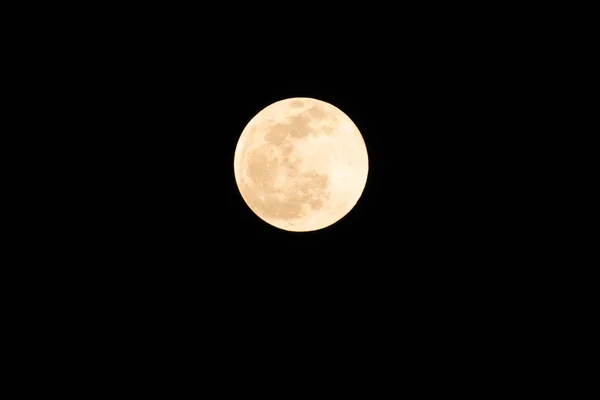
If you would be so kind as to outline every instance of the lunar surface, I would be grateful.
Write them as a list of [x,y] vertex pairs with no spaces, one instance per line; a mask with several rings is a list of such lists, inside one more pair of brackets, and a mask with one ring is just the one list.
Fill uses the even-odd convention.
[[284,230],[297,232],[318,230],[332,225],[349,213],[356,204],[365,188],[368,172],[368,158],[366,146],[359,129],[345,113],[331,104],[313,98],[289,98],[269,105],[252,118],[243,131],[238,141],[234,158],[234,171],[236,183],[245,202],[255,214],[270,225]]

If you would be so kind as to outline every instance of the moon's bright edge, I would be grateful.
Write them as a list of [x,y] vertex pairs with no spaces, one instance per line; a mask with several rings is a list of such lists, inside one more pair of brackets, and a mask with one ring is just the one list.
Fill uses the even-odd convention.
[[348,214],[358,201],[365,187],[368,173],[368,158],[366,145],[360,132],[351,119],[338,108],[326,102],[310,98],[290,98],[273,103],[262,110],[247,124],[237,143],[234,159],[234,171],[236,183],[245,202],[258,217],[272,226],[289,231],[310,231],[322,229],[335,223]]

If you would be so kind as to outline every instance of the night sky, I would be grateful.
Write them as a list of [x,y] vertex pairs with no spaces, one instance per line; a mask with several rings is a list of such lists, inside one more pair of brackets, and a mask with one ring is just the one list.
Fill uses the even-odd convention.
[[[279,371],[264,373],[263,379],[281,382],[290,362],[330,380],[331,369],[389,381],[419,379],[423,388],[432,388],[429,372],[438,367],[470,381],[487,371],[479,365],[511,354],[511,341],[521,341],[524,326],[538,311],[521,307],[519,296],[526,296],[534,274],[527,275],[521,265],[536,263],[534,251],[525,259],[520,253],[534,241],[532,212],[538,206],[526,197],[543,165],[522,173],[521,164],[532,151],[524,137],[535,128],[520,121],[532,109],[530,80],[536,74],[525,61],[532,47],[519,38],[511,44],[508,33],[516,29],[495,10],[458,9],[456,5],[397,5],[369,11],[363,3],[341,5],[327,14],[321,4],[286,3],[288,11],[269,5],[265,13],[247,12],[238,4],[195,4],[187,6],[160,4],[80,15],[75,28],[61,23],[62,37],[41,34],[39,58],[31,70],[43,89],[35,100],[52,112],[34,118],[44,123],[42,150],[47,142],[61,151],[46,151],[60,170],[40,168],[39,174],[50,183],[35,199],[36,212],[51,220],[38,230],[22,225],[47,241],[44,249],[32,247],[26,251],[44,256],[39,281],[50,293],[38,305],[52,320],[35,331],[57,331],[66,341],[83,340],[80,357],[95,360],[87,351],[103,355],[110,371],[125,367],[122,377],[157,366],[170,369],[181,379],[218,381],[230,388],[229,370],[255,371],[262,362]],[[233,165],[236,143],[246,124],[264,107],[289,97],[312,97],[335,105],[352,119],[366,141],[370,171],[363,194],[350,213],[333,225],[315,232],[287,232],[268,225],[251,211],[236,188]],[[456,366],[462,362],[472,367],[464,374]],[[368,399],[379,384],[367,385]],[[47,300],[62,299],[59,307]]]
[[[360,333],[376,347],[379,338],[398,334],[397,325],[402,323],[409,342],[439,343],[438,331],[490,323],[484,318],[505,301],[504,283],[517,280],[518,250],[527,245],[527,224],[516,226],[514,215],[522,200],[518,190],[506,191],[507,185],[528,185],[512,179],[521,146],[521,127],[516,122],[528,92],[515,93],[517,64],[502,56],[503,45],[495,30],[485,31],[486,20],[452,19],[445,12],[405,10],[403,14],[368,16],[355,9],[352,16],[339,14],[339,25],[315,18],[305,25],[283,19],[270,23],[248,18],[248,25],[230,26],[212,14],[172,12],[172,19],[155,10],[152,18],[135,17],[136,24],[112,22],[69,52],[75,60],[62,71],[73,81],[68,114],[78,135],[64,144],[79,161],[67,168],[78,177],[68,183],[73,194],[64,204],[76,217],[70,233],[73,259],[87,268],[76,285],[83,292],[102,293],[99,308],[112,306],[119,318],[163,321],[192,336],[213,325],[212,337],[223,337],[243,351],[235,332],[275,328],[284,330],[331,329],[327,340],[340,344],[345,331]],[[233,161],[237,141],[247,123],[264,107],[289,97],[312,97],[335,105],[354,121],[366,142],[370,169],[364,193],[352,211],[334,225],[315,232],[287,232],[271,226],[252,213],[241,197],[234,178]]]

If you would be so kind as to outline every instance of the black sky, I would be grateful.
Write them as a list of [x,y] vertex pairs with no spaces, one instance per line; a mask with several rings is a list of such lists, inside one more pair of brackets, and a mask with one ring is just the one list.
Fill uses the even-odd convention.
[[[58,133],[46,139],[64,150],[64,175],[51,175],[53,188],[43,197],[60,203],[60,212],[48,201],[48,211],[57,222],[44,228],[53,243],[45,256],[57,264],[64,257],[77,268],[49,268],[46,273],[69,287],[66,304],[81,304],[83,316],[105,315],[108,327],[132,333],[132,344],[151,340],[152,333],[168,338],[158,340],[186,353],[203,334],[211,338],[202,347],[222,342],[229,351],[255,353],[262,343],[269,347],[298,333],[349,358],[352,341],[381,354],[398,345],[412,348],[418,360],[423,349],[457,350],[457,343],[485,338],[485,329],[499,331],[494,320],[522,283],[518,250],[528,245],[528,219],[515,223],[515,211],[523,203],[522,191],[531,181],[514,179],[519,157],[526,151],[519,116],[528,111],[528,86],[516,86],[521,75],[528,73],[517,47],[506,47],[507,27],[501,23],[494,28],[494,13],[482,10],[475,17],[460,10],[425,5],[419,10],[405,6],[370,12],[361,9],[296,16],[302,7],[285,12],[290,18],[264,18],[236,9],[216,12],[196,5],[183,9],[147,6],[128,11],[109,12],[111,18],[80,18],[81,29],[66,30],[65,40],[50,40],[48,54],[40,58],[48,87],[39,101],[59,107],[60,122],[45,122]],[[245,205],[234,180],[233,159],[238,137],[252,116],[271,103],[290,97],[313,97],[336,105],[352,119],[364,137],[369,157],[369,178],[359,202],[346,217],[324,230],[305,233],[284,232],[263,222]],[[305,340],[281,345],[303,353]]]

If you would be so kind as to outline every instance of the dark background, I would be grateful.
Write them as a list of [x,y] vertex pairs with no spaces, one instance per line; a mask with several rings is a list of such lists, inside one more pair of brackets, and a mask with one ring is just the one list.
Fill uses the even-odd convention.
[[[63,167],[62,173],[46,172],[53,185],[44,195],[54,222],[43,229],[49,244],[44,256],[62,265],[45,273],[69,289],[55,293],[78,310],[76,322],[150,357],[144,346],[161,336],[158,343],[195,354],[205,346],[222,349],[221,365],[236,353],[259,358],[261,346],[311,354],[311,343],[344,360],[388,352],[406,352],[427,364],[427,354],[451,354],[467,347],[488,346],[494,335],[511,338],[507,327],[498,323],[526,284],[519,250],[528,245],[528,218],[514,219],[525,201],[518,189],[530,183],[514,173],[527,147],[519,119],[527,110],[531,88],[523,82],[533,75],[525,56],[536,48],[523,38],[516,47],[510,35],[514,28],[494,11],[482,10],[474,17],[464,10],[432,8],[332,12],[295,9],[276,18],[235,8],[242,21],[234,21],[230,11],[147,8],[94,12],[53,28],[63,34],[39,37],[41,69],[33,68],[45,89],[38,101],[55,106],[44,122],[58,133],[45,139],[61,150],[52,162]],[[369,155],[369,176],[364,193],[352,211],[337,223],[321,231],[302,233],[284,232],[261,221],[244,203],[234,180],[233,157],[239,135],[252,117],[269,104],[288,97],[313,97],[333,104],[348,114],[362,132]],[[509,347],[505,341],[494,344],[495,352]],[[194,341],[206,335],[208,342]]]

